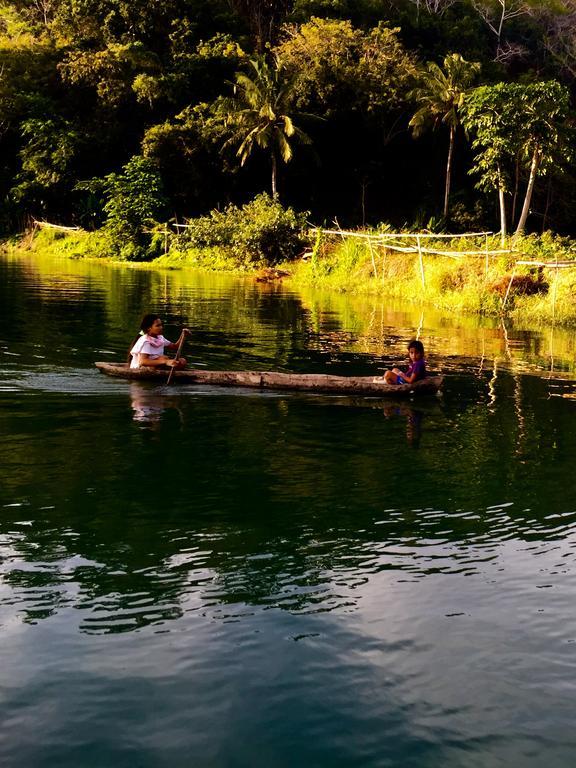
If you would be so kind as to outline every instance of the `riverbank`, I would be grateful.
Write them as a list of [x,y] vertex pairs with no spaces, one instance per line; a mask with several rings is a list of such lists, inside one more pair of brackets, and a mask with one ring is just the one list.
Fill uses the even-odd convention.
[[292,280],[298,284],[307,284],[362,294],[377,294],[408,301],[430,304],[439,309],[492,316],[506,315],[515,319],[547,324],[576,325],[576,242],[548,233],[508,239],[503,245],[499,235],[483,235],[476,238],[429,239],[415,247],[417,235],[408,235],[391,249],[390,241],[359,238],[319,240],[310,256],[291,265]]
[[273,280],[278,273],[287,273],[285,278],[295,287],[313,286],[340,292],[396,298],[411,303],[423,303],[445,310],[496,316],[504,314],[518,320],[528,320],[532,323],[576,326],[576,242],[549,233],[509,239],[503,249],[499,236],[480,236],[476,238],[428,239],[423,253],[395,246],[392,251],[388,242],[360,237],[312,235],[309,250],[298,258],[280,263],[277,270],[267,270],[265,260],[245,262],[224,246],[183,247],[182,239],[177,235],[165,238],[165,254],[145,262],[119,262],[107,256],[106,241],[101,232],[46,230],[31,233],[3,245],[11,254],[32,253],[40,258],[92,259],[122,264],[135,268],[172,269],[197,269],[258,276],[263,274],[263,281]]

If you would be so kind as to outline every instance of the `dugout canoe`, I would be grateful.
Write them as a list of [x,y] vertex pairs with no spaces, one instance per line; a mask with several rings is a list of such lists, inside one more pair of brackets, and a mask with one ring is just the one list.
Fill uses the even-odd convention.
[[[355,394],[379,397],[431,394],[438,392],[443,382],[443,376],[429,376],[410,385],[389,385],[379,381],[374,381],[374,377],[354,377],[319,374],[307,374],[253,371],[220,371],[191,369],[174,371],[172,382],[177,384],[223,386],[232,387],[248,387],[258,389],[289,390],[323,393],[339,393],[351,395]],[[139,381],[154,381],[158,383],[167,383],[168,369],[144,368],[131,369],[126,363],[95,362],[95,366],[102,372],[110,376]]]

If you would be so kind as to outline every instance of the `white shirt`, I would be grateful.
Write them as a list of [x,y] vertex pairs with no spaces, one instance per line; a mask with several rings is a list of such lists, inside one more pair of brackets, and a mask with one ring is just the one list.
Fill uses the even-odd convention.
[[144,354],[149,355],[150,359],[157,359],[164,354],[164,347],[172,343],[162,335],[154,337],[147,335],[141,335],[138,339],[130,351],[132,358],[130,368],[140,368],[140,354]]

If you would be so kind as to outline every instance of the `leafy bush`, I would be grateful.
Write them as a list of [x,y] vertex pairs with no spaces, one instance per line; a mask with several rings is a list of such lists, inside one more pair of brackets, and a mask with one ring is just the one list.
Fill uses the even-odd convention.
[[477,232],[485,230],[485,223],[490,217],[489,213],[482,201],[476,201],[472,204],[468,205],[462,201],[457,201],[452,204],[450,213],[449,230],[455,233]]
[[241,207],[230,205],[222,211],[213,210],[209,215],[188,221],[190,225],[180,239],[179,248],[208,248],[217,247],[224,250],[240,264],[245,266],[266,265],[270,266],[295,258],[304,246],[303,232],[306,225],[306,213],[297,213],[291,208],[286,208],[266,194],[261,194],[249,203]]
[[134,156],[123,168],[120,174],[110,174],[103,179],[103,186],[107,201],[104,207],[107,217],[103,230],[107,237],[111,255],[124,260],[137,261],[152,257],[150,232],[144,231],[153,229],[163,211],[165,204],[161,179],[156,163],[148,158]]

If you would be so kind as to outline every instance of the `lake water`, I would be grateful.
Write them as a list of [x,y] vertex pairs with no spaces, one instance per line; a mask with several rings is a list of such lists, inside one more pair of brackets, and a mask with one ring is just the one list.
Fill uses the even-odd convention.
[[[576,416],[573,333],[508,327],[495,320],[448,315],[374,299],[305,292],[226,277],[116,268],[68,261],[50,263],[4,257],[0,264],[0,765],[10,768],[180,768],[360,767],[427,768],[572,768],[576,747],[576,488],[572,481],[576,452]],[[122,359],[145,311],[160,311],[172,339],[184,323],[193,330],[188,359],[211,368],[373,374],[404,359],[406,342],[417,333],[426,345],[429,367],[447,373],[444,395],[406,402],[208,388],[171,388],[108,379],[93,368],[93,361]]]

